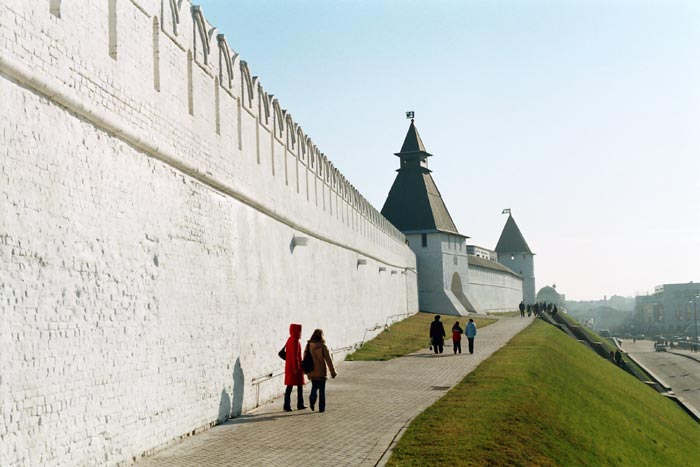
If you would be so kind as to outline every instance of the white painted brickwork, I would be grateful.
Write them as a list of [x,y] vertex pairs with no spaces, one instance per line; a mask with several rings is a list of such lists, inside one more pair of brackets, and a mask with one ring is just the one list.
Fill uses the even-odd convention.
[[470,265],[469,270],[469,274],[470,282],[469,286],[470,294],[469,296],[476,308],[484,312],[503,312],[516,311],[520,302],[523,300],[523,280],[512,275],[491,269]]
[[467,315],[470,310],[466,309],[454,292],[456,283],[461,285],[457,289],[462,291],[476,311],[481,313],[515,311],[523,297],[523,280],[505,272],[479,267],[469,263],[466,246],[462,238],[440,232],[426,234],[426,246],[423,246],[421,234],[408,234],[407,237],[416,256],[418,271],[419,306],[421,310],[437,313],[456,315]]
[[[54,0],[0,0],[0,369],[0,465],[124,465],[187,434],[207,428],[219,419],[270,400],[283,389],[277,352],[286,338],[289,322],[302,322],[306,339],[315,327],[324,327],[329,344],[340,358],[348,347],[379,332],[378,327],[418,310],[415,258],[402,236],[356,191],[262,87],[227,43],[187,1],[153,0],[58,1]],[[307,246],[294,246],[293,237],[307,237]]]

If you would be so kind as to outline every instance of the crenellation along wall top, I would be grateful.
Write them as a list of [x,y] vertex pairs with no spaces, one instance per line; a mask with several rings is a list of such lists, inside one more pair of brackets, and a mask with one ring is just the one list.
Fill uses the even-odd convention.
[[[163,55],[153,60],[171,60],[170,68],[159,64],[159,83],[139,82],[135,85],[145,88],[133,99],[135,110],[142,107],[138,102],[143,100],[156,102],[155,98],[145,100],[148,91],[155,96],[162,92],[164,79],[172,80],[167,96],[175,96],[187,87],[192,94],[192,76],[186,86],[181,83],[187,73],[176,74],[170,69],[174,66],[190,66],[194,61],[212,82],[212,89],[224,89],[225,95],[234,100],[234,105],[244,109],[262,126],[267,128],[281,145],[378,228],[402,243],[406,239],[398,230],[385,228],[382,216],[355,188],[316,145],[287,110],[283,110],[279,99],[265,90],[259,78],[251,75],[249,66],[230,45],[225,35],[209,22],[202,7],[191,4],[190,0],[132,0],[128,2],[109,0],[109,5],[82,8],[82,17],[75,13],[81,9],[62,1],[64,12],[53,4],[50,12],[48,2],[22,2],[18,8],[25,8],[32,12],[27,16],[40,16],[41,5],[45,7],[45,21],[50,22],[52,30],[59,28],[85,32],[91,30],[97,39],[89,45],[81,46],[78,40],[71,59],[81,63],[88,52],[92,55],[101,47],[99,40],[109,41],[110,54],[114,52],[112,59],[73,68],[72,73],[89,73],[91,68],[99,81],[118,90],[120,78],[113,75],[116,63],[127,58],[130,52],[126,47],[146,47],[151,44],[155,54]],[[211,135],[218,135],[220,123],[218,113],[216,118],[210,117],[183,132],[185,136],[190,133],[199,137],[202,133],[198,128],[216,128]],[[122,29],[129,15],[119,16],[120,8],[124,9],[130,6],[140,11],[133,21],[147,21],[148,27]],[[189,112],[195,121],[203,117],[202,111],[192,107],[193,95],[179,98],[189,105]],[[192,59],[176,59],[159,40],[176,45],[178,53],[186,53]],[[180,120],[172,114],[177,106],[169,105],[163,119],[170,124],[177,124]],[[147,120],[121,115],[128,124],[148,124],[153,118]],[[146,31],[154,37],[129,38],[125,30],[142,34]],[[70,40],[71,34],[55,34],[53,39]],[[123,112],[124,103],[120,102],[112,112]],[[207,141],[197,142],[198,147],[213,146]],[[152,131],[164,134],[163,129],[154,127]],[[143,76],[144,70],[138,70],[133,76]],[[81,28],[75,28],[75,22],[82,22]],[[180,145],[180,141],[171,141],[172,146]],[[242,142],[239,127],[238,146]],[[109,17],[92,18],[96,15],[104,15]],[[121,90],[126,94],[132,87]],[[160,30],[161,40],[155,35]],[[196,79],[207,79],[199,74]],[[104,92],[98,87],[96,93]],[[88,99],[97,97],[83,96]]]

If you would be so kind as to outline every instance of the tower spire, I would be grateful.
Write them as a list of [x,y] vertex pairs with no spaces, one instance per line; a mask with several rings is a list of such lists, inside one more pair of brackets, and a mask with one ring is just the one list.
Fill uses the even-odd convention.
[[510,209],[504,209],[502,213],[504,214],[508,214],[508,218],[502,232],[495,249],[497,253],[526,253],[533,254],[523,236],[513,217]]
[[411,122],[402,146],[400,152],[394,154],[401,159],[400,166],[400,170],[408,168],[415,168],[420,167],[427,170],[427,158],[432,156],[432,154],[428,153],[423,143],[413,119],[411,119]]
[[449,213],[427,166],[427,158],[433,155],[427,152],[412,118],[400,152],[394,154],[401,158],[401,166],[383,207],[381,213],[401,231],[447,232],[460,235]]

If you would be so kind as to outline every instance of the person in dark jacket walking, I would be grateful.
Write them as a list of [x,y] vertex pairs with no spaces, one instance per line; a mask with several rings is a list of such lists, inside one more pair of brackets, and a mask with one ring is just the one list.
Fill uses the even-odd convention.
[[287,341],[285,347],[286,354],[285,361],[285,383],[286,387],[284,399],[284,411],[292,411],[291,404],[291,395],[295,385],[297,388],[297,409],[301,410],[305,409],[303,395],[304,377],[301,364],[302,362],[302,354],[300,341],[302,328],[301,324],[290,324],[289,332],[290,336]]
[[519,305],[519,309],[521,317],[524,317],[525,315],[525,305],[523,301],[521,301]]
[[313,370],[307,375],[311,381],[312,387],[310,397],[310,407],[312,411],[315,410],[315,405],[318,397],[318,403],[319,412],[325,412],[325,387],[327,379],[328,369],[333,379],[337,376],[329,351],[325,343],[323,332],[321,329],[316,329],[312,335],[308,342],[308,350],[311,354],[314,364]]
[[452,328],[452,336],[453,348],[454,354],[461,353],[461,335],[463,334],[463,330],[460,326],[458,321],[456,321]]
[[445,331],[439,315],[436,315],[433,322],[431,324],[430,331],[430,335],[435,355],[436,354],[442,354],[444,349],[444,343]]
[[621,352],[620,352],[618,348],[615,352],[614,357],[616,365],[620,367],[622,366],[623,361]]
[[474,320],[470,318],[468,323],[466,327],[466,334],[468,341],[468,345],[470,354],[474,354],[474,340],[477,333],[477,329]]

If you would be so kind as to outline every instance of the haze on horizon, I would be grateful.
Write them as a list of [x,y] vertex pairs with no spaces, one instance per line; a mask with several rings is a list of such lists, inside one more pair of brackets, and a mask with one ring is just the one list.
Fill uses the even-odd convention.
[[627,296],[652,292],[655,285],[700,280],[700,2],[692,0],[625,0],[437,1],[242,1],[205,0],[200,2],[208,20],[248,64],[268,92],[274,94],[331,161],[377,209],[381,209],[398,167],[397,153],[409,126],[403,112],[416,111],[416,124],[431,158],[428,164],[457,227],[475,244],[493,249],[506,219],[500,211],[509,207],[535,256],[537,288],[554,283],[570,299],[597,299],[615,294]]

